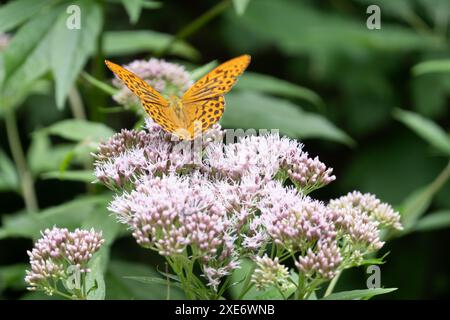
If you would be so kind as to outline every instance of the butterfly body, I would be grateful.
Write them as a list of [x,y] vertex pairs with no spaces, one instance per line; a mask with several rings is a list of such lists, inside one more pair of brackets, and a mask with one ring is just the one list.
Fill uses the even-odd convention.
[[237,79],[244,71],[250,62],[250,56],[244,55],[223,63],[200,79],[180,97],[172,96],[166,99],[143,80],[136,75],[120,66],[109,61],[105,61],[107,67],[120,78],[131,91],[139,97],[145,110],[151,118],[165,130],[174,134],[183,139],[190,140],[219,121],[224,111],[225,102],[224,95],[231,90],[232,86],[236,83]]

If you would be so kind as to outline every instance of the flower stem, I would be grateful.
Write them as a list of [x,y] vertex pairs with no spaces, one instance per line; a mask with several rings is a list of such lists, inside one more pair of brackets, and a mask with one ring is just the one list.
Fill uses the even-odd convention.
[[223,0],[207,11],[199,17],[180,30],[171,41],[158,52],[154,56],[160,57],[165,55],[170,50],[174,43],[178,41],[178,40],[182,40],[186,38],[194,33],[206,24],[215,17],[224,11],[228,7],[231,2],[230,0]]
[[35,213],[39,210],[34,185],[34,181],[28,167],[22,145],[20,139],[15,116],[14,111],[9,108],[4,112],[6,126],[7,136],[14,162],[19,173],[21,184],[22,193],[26,208],[29,213]]
[[330,295],[333,291],[339,279],[341,274],[342,274],[342,270],[341,269],[331,281],[328,287],[327,288],[325,293],[323,297],[326,297]]

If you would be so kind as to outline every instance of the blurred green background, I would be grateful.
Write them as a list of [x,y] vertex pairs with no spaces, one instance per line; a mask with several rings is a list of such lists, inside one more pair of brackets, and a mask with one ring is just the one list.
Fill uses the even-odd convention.
[[[104,230],[108,245],[103,253],[109,262],[104,265],[107,298],[163,298],[160,288],[127,281],[122,276],[156,273],[154,266],[163,267],[162,259],[137,246],[132,238],[113,221],[105,209],[112,194],[92,183],[92,152],[99,141],[121,129],[134,127],[140,120],[136,113],[118,108],[108,92],[112,76],[103,64],[104,57],[123,64],[138,58],[159,57],[185,65],[194,77],[210,69],[214,64],[244,53],[252,55],[252,64],[227,98],[227,108],[221,123],[224,128],[278,128],[282,133],[301,140],[309,153],[334,168],[338,180],[311,195],[325,201],[356,189],[375,194],[381,199],[394,205],[402,214],[405,233],[384,235],[387,242],[379,254],[390,252],[381,268],[382,286],[400,288],[383,299],[434,299],[450,297],[450,254],[448,249],[450,220],[450,139],[449,135],[450,117],[450,0],[236,0],[212,1],[76,0],[0,1],[0,33],[6,33],[10,39],[0,46],[0,280],[0,299],[41,298],[40,294],[26,293],[23,278],[29,250],[41,229],[55,225],[73,228],[94,226]],[[361,268],[344,273],[337,286],[338,290],[365,288],[367,273]],[[81,30],[66,29],[67,7],[72,4],[81,7]],[[381,13],[381,29],[369,30],[366,25],[367,6],[377,4]]]

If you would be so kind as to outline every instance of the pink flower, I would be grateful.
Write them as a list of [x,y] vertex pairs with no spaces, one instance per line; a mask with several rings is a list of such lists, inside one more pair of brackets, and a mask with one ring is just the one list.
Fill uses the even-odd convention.
[[25,283],[27,282],[29,290],[41,289],[51,295],[53,292],[54,288],[49,281],[63,279],[67,277],[66,273],[69,266],[76,267],[80,272],[84,273],[91,272],[87,266],[94,253],[99,250],[104,241],[101,232],[96,232],[92,229],[88,230],[77,229],[72,233],[68,229],[53,227],[53,229],[47,229],[42,233],[42,237],[35,244],[33,249],[27,252],[30,258],[31,270],[26,271]]

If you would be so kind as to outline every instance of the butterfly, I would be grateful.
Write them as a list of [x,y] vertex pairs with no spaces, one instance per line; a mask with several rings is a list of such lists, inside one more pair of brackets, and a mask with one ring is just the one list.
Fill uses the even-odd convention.
[[191,140],[218,122],[223,114],[225,105],[224,94],[228,93],[236,82],[238,77],[243,73],[249,64],[251,59],[249,55],[242,55],[226,62],[220,65],[204,76],[191,86],[181,97],[171,96],[166,99],[142,79],[128,70],[118,65],[107,60],[104,61],[108,67],[115,75],[119,77],[132,92],[139,97],[144,109],[153,120],[165,130],[176,135],[182,139]]

